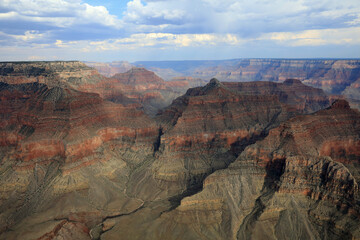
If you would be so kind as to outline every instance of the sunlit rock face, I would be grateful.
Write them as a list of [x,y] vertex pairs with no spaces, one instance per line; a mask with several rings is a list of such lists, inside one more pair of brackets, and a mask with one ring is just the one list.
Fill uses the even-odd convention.
[[84,63],[77,61],[56,61],[52,62],[7,62],[0,63],[0,81],[12,84],[16,84],[36,82],[46,84],[50,87],[58,86],[61,87],[71,87],[75,89],[79,86],[86,83],[91,84],[105,80],[105,78],[94,69],[85,65]]

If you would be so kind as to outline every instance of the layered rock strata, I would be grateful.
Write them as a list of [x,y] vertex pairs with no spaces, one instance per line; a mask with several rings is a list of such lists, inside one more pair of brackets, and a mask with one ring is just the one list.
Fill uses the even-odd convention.
[[320,90],[307,87],[297,80],[289,80],[282,84],[260,82],[253,85],[238,83],[220,83],[217,79],[212,79],[209,84],[204,87],[189,89],[185,95],[175,100],[172,105],[159,114],[157,118],[162,124],[162,132],[159,157],[154,166],[155,179],[166,186],[170,185],[183,190],[199,186],[203,178],[215,170],[227,167],[246,146],[266,136],[269,130],[290,117],[302,113],[308,113],[326,107],[329,103],[324,93]]
[[[132,171],[152,157],[158,137],[158,126],[140,110],[131,105],[114,104],[103,100],[98,94],[81,92],[67,88],[56,87],[50,88],[46,85],[38,83],[11,85],[0,82],[0,151],[1,155],[0,176],[1,185],[0,192],[0,219],[2,223],[0,232],[7,232],[0,237],[7,239],[47,239],[51,236],[68,236],[67,231],[74,236],[89,236],[89,230],[103,218],[114,215],[125,214],[141,206],[143,202],[139,199],[128,196],[125,191],[127,182]],[[42,231],[48,229],[48,233]]]
[[298,79],[307,85],[320,88],[329,93],[334,94],[343,95],[350,100],[355,99],[360,100],[359,90],[360,68],[360,59],[233,59],[235,60],[211,61],[183,61],[139,62],[134,64],[143,66],[161,75],[166,69],[169,73],[170,70],[176,72],[171,75],[182,76],[190,76],[196,78],[207,79],[216,78],[222,81],[240,82],[257,81],[267,81],[282,82],[288,79]]
[[[182,199],[180,206],[174,210],[162,215],[155,224],[161,225],[166,229],[181,229],[183,234],[177,232],[179,238],[196,239],[356,239],[360,237],[359,217],[360,210],[359,203],[360,197],[358,184],[360,177],[359,173],[360,145],[360,112],[350,109],[348,103],[340,100],[335,102],[330,108],[308,115],[295,117],[273,129],[265,139],[247,147],[243,153],[226,169],[215,172],[205,179],[202,191],[190,197]],[[169,231],[157,232],[158,236],[173,239],[177,238]]]
[[221,83],[213,78],[207,86],[190,89],[152,120],[126,97],[123,102],[114,91],[113,96],[117,104],[103,100],[112,88],[147,93],[164,87],[161,79],[142,69],[134,69],[120,77],[88,84],[103,94],[87,93],[58,85],[52,87],[39,83],[33,83],[12,85],[0,83],[0,157],[0,222],[0,239],[120,239],[288,239],[359,238],[359,195],[358,191],[359,167],[359,112],[351,109],[346,101],[336,101],[329,109],[318,111],[329,106],[326,95],[321,91],[304,85],[296,80],[288,80],[283,83]]
[[103,99],[122,104],[132,104],[137,103],[144,108],[149,115],[155,115],[159,109],[169,105],[171,101],[185,92],[190,86],[184,82],[172,83],[168,84],[154,73],[141,68],[134,68],[122,74],[117,74],[112,78],[108,78],[102,75],[95,69],[87,66],[83,63],[76,61],[58,62],[16,62],[0,63],[0,82],[11,84],[33,83],[34,82],[46,84],[50,87],[55,87],[70,88],[84,92],[98,93]]
[[154,73],[143,68],[134,68],[124,73],[118,73],[111,78],[116,79],[115,87],[118,83],[122,89],[127,89],[123,92],[126,92],[127,97],[134,99],[140,102],[144,107],[146,112],[150,115],[154,115],[161,109],[171,104],[172,100],[184,93],[189,87],[187,84],[171,82],[166,82]]

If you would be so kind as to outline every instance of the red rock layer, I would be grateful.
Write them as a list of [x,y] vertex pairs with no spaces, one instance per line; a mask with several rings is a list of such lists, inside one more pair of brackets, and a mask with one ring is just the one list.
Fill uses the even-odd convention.
[[77,222],[71,222],[66,220],[62,220],[58,225],[57,224],[53,230],[49,232],[37,239],[38,240],[43,240],[62,239],[89,239],[89,229],[81,223]]
[[[350,109],[346,101],[338,100],[329,108],[312,114],[298,116],[291,119],[271,130],[268,136],[252,145],[248,146],[227,169],[217,171],[206,178],[201,191],[189,197],[183,198],[179,207],[163,215],[156,224],[173,229],[182,228],[183,232],[190,238],[202,237],[220,239],[339,239],[343,238],[358,239],[359,235],[360,209],[359,204],[360,197],[358,184],[360,177],[359,171],[360,147],[359,143],[360,133],[360,113],[356,110]],[[160,237],[171,237],[173,233],[155,230]]]
[[245,83],[226,82],[222,83],[226,86],[231,89],[235,89],[240,92],[244,94],[253,95],[275,95],[279,97],[280,102],[285,103],[296,108],[296,110],[305,113],[309,113],[323,108],[329,104],[329,100],[326,94],[320,89],[315,88],[307,86],[302,84],[300,80],[292,79],[288,79],[282,83],[268,82],[243,82]]
[[[12,84],[32,83],[35,82],[47,84],[50,87],[56,87],[71,88],[85,92],[97,93],[104,99],[123,104],[133,104],[137,103],[139,107],[143,105],[148,113],[155,114],[159,108],[165,107],[176,97],[180,95],[180,93],[166,86],[166,83],[152,72],[142,69],[136,68],[125,73],[116,75],[116,78],[107,78],[99,74],[95,69],[91,68],[80,62],[21,62],[11,63],[0,63],[0,82]],[[182,89],[183,93],[186,89]]]
[[0,109],[1,115],[0,146],[15,149],[12,158],[16,158],[16,168],[24,168],[33,167],[35,163],[47,163],[53,159],[62,159],[67,163],[82,161],[84,157],[92,155],[106,142],[116,140],[119,148],[132,148],[143,147],[151,152],[158,133],[157,127],[144,113],[130,105],[125,106],[104,101],[97,94],[80,92],[75,90],[56,87],[49,89],[46,85],[34,83],[30,84],[11,85],[0,83],[1,99]]
[[[358,159],[360,159],[360,113],[356,110],[351,109],[346,101],[342,100],[338,100],[329,108],[310,115],[300,116],[294,118],[281,125],[277,128],[270,131],[269,136],[262,141],[255,144],[248,148],[241,156],[244,159],[251,159],[261,166],[265,167],[275,161],[279,160],[283,161],[286,167],[283,182],[279,191],[288,192],[302,192],[315,198],[320,199],[325,197],[344,201],[344,199],[354,201],[354,197],[359,194],[357,183],[360,179],[359,171],[360,167]],[[322,159],[318,157],[331,157]]]
[[117,79],[119,82],[128,85],[135,85],[137,86],[143,84],[163,84],[165,81],[159,77],[154,73],[143,68],[132,68],[132,69],[124,73],[114,74],[113,78]]
[[[292,97],[283,97],[287,93],[279,89],[278,85],[271,83],[261,83],[253,85],[246,85],[247,91],[236,91],[241,88],[241,84],[233,83],[222,84],[214,79],[204,87],[189,89],[185,95],[175,100],[172,105],[159,114],[157,118],[163,125],[164,134],[161,138],[161,152],[155,168],[155,177],[160,181],[165,181],[183,183],[194,177],[204,176],[215,169],[224,168],[249,144],[264,136],[268,130],[291,116],[305,111],[303,107],[292,106],[294,102]],[[296,98],[300,103],[295,104],[305,103],[312,90],[300,83],[295,83],[288,81],[289,88],[298,92]],[[318,102],[309,101],[307,111],[326,106],[327,98],[325,97]],[[272,87],[263,88],[266,84]],[[292,91],[288,91],[289,96]]]
[[143,104],[147,113],[155,115],[159,109],[163,108],[169,105],[174,98],[178,97],[181,93],[185,92],[189,85],[184,85],[174,84],[166,82],[154,73],[143,68],[133,68],[127,72],[114,75],[112,78],[117,80],[111,85],[114,86],[120,85],[127,90],[122,91],[126,94],[126,96],[139,102]]

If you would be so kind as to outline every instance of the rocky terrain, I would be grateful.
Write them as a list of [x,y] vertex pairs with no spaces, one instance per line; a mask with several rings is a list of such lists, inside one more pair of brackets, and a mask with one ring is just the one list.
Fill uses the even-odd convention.
[[166,82],[154,73],[143,68],[134,68],[124,73],[120,73],[116,74],[112,77],[115,81],[112,86],[120,89],[125,92],[128,97],[136,100],[141,103],[144,107],[147,113],[151,115],[155,115],[159,109],[161,109],[167,106],[177,97],[184,93],[188,87],[187,85],[174,83],[170,85],[173,87],[168,86]]
[[[24,74],[24,70],[2,71],[0,86],[0,201],[0,239],[341,239],[360,239],[360,203],[358,183],[360,175],[360,112],[351,108],[345,100],[331,100],[322,90],[307,86],[297,79],[287,79],[282,83],[261,81],[253,82],[220,82],[214,78],[204,86],[191,88],[152,118],[145,113],[143,106],[153,98],[144,98],[142,103],[140,97],[157,91],[165,100],[166,93],[174,90],[155,74],[144,69],[134,68],[113,78],[102,77],[94,70],[76,62],[82,70],[61,69],[61,65],[74,64],[59,62],[54,71],[50,63],[42,63],[51,74]],[[90,76],[70,85],[67,76],[80,71],[90,73],[79,76]],[[175,80],[172,87],[182,87]]]
[[[110,78],[103,76],[95,69],[77,61],[70,61],[68,62],[18,62],[0,63],[0,81],[11,84],[17,84],[37,82],[46,84],[50,87],[55,87],[70,88],[85,92],[98,93],[103,99],[115,102],[128,103],[137,103],[144,108],[147,114],[151,115],[155,115],[159,109],[169,105],[172,100],[184,93],[190,87],[205,84],[205,81],[196,81],[195,79],[193,84],[189,84],[189,79],[179,79],[168,83],[152,72],[142,68],[132,68],[129,65],[126,69],[131,68],[127,72],[116,74]],[[100,63],[95,65],[97,67]]]
[[101,75],[93,68],[87,66],[83,63],[78,61],[56,61],[52,62],[0,62],[0,81],[11,84],[17,84],[37,82],[45,84],[51,87],[57,86],[60,87],[69,87],[77,89],[84,85],[93,85],[102,82],[106,82],[107,78]]
[[[154,145],[158,136],[158,129],[155,123],[141,111],[130,105],[122,105],[104,101],[97,94],[80,92],[59,87],[49,88],[45,84],[34,83],[11,85],[2,82],[0,88],[1,103],[0,107],[1,117],[1,174],[0,178],[1,184],[1,232],[11,229],[20,222],[24,223],[18,230],[1,236],[5,239],[30,239],[39,238],[46,233],[42,229],[52,229],[79,234],[86,230],[86,236],[89,237],[87,228],[105,216],[114,215],[129,211],[142,204],[140,200],[129,198],[122,190],[125,186],[125,180],[135,166],[140,165],[154,152]],[[35,230],[29,232],[28,228]]]
[[320,88],[331,94],[344,95],[349,99],[360,100],[359,88],[360,70],[360,60],[338,59],[233,59],[235,60],[212,61],[184,61],[136,62],[135,65],[145,67],[155,72],[166,79],[181,76],[190,76],[196,78],[207,79],[216,78],[222,81],[240,82],[253,81],[267,81],[282,82],[288,79],[298,79],[307,85]]
[[[272,129],[265,139],[247,147],[227,169],[215,172],[205,179],[202,191],[190,197],[182,199],[180,206],[160,218],[158,224],[167,229],[182,229],[186,239],[359,239],[360,235],[359,218],[359,188],[360,112],[350,109],[346,101],[341,100],[335,102],[330,108],[308,115],[295,117],[283,123],[279,127]],[[164,237],[172,231],[158,233]]]
[[[257,82],[253,85],[238,83],[220,83],[217,79],[213,79],[204,87],[189,89],[185,95],[177,99],[166,109],[157,116],[158,121],[162,123],[161,127],[164,133],[161,139],[161,155],[158,160],[155,178],[161,181],[169,181],[181,188],[187,188],[186,184],[196,188],[198,182],[214,170],[227,167],[246,146],[265,136],[269,130],[290,117],[302,113],[309,113],[323,108],[330,105],[326,95],[320,90],[305,86],[300,81],[288,80],[282,84],[278,84],[266,82]],[[265,86],[270,84],[269,89]]]

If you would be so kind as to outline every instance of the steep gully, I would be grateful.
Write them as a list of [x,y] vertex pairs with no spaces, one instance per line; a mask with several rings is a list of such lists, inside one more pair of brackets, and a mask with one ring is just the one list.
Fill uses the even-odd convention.
[[286,159],[276,159],[278,160],[271,161],[267,164],[266,169],[266,175],[264,181],[263,187],[261,191],[261,195],[255,200],[255,205],[250,213],[246,216],[241,224],[237,234],[237,239],[247,239],[245,240],[251,239],[253,229],[256,222],[264,211],[268,202],[272,199],[276,191],[278,191],[280,186],[280,179],[285,169]]
[[[260,135],[256,135],[246,141],[242,140],[233,143],[230,151],[234,156],[234,160],[230,162],[223,167],[214,169],[194,181],[190,180],[188,181],[186,190],[179,194],[166,199],[170,202],[170,207],[167,209],[159,213],[160,216],[177,208],[181,203],[182,199],[195,195],[203,190],[203,183],[208,176],[217,171],[225,169],[244,151],[246,147],[264,139],[268,135],[269,131],[274,125],[277,118],[281,113],[281,111],[272,118],[272,119]],[[279,188],[280,184],[279,183],[281,175],[284,173],[285,165],[285,159],[277,160],[273,162],[269,162],[266,168],[266,174],[263,189],[260,197],[256,200],[255,205],[252,211],[244,220],[239,230],[246,228],[248,235],[240,239],[249,239],[251,235],[251,228],[255,222],[261,215],[265,208],[266,202],[268,202]],[[108,216],[102,219],[102,221],[97,226],[90,230],[90,236],[92,240],[97,240],[101,239],[101,235],[112,229],[113,227],[103,230],[104,223],[109,219],[115,219],[134,214],[143,209],[150,203],[145,201],[137,208],[131,212]],[[156,157],[161,148],[161,139],[164,133],[162,125],[160,126],[156,142],[154,144],[154,152],[153,156]]]

